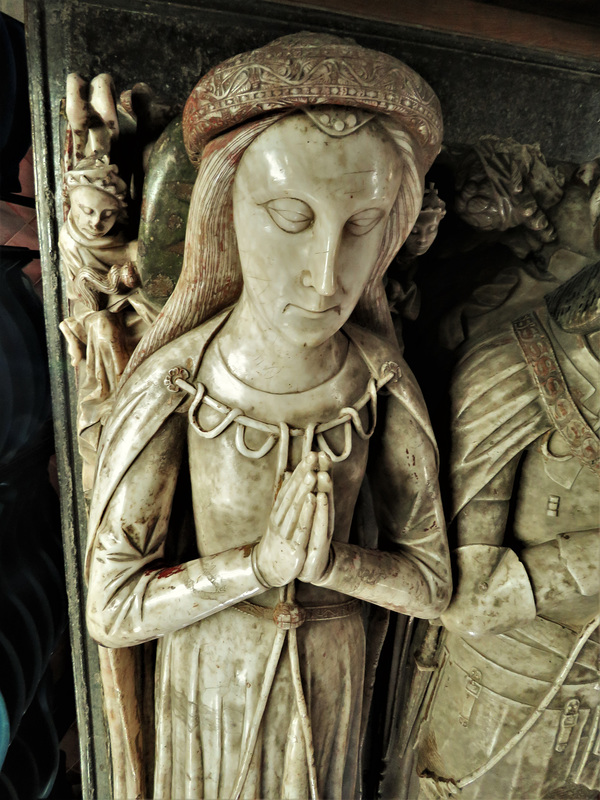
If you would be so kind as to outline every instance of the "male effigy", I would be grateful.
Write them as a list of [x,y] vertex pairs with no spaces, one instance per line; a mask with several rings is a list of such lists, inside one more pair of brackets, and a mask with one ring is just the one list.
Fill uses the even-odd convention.
[[425,174],[440,149],[442,127],[438,100],[424,81],[400,61],[334,37],[300,33],[228,60],[203,77],[190,95],[182,117],[156,145],[148,163],[162,162],[173,197],[184,197],[188,178],[168,172],[186,156],[196,169],[188,217],[167,210],[166,229],[186,229],[182,272],[162,310],[153,304],[142,278],[162,220],[151,218],[152,197],[143,206],[139,240],[121,241],[118,224],[125,207],[124,185],[107,156],[116,121],[105,77],[92,86],[86,111],[80,86],[71,82],[71,129],[74,157],[65,178],[72,206],[60,247],[73,305],[65,329],[80,378],[79,430],[91,498],[87,565],[89,630],[100,648],[116,797],[207,798],[353,798],[360,791],[361,749],[384,622],[375,607],[430,618],[445,610],[451,591],[448,553],[438,488],[436,447],[421,394],[397,347],[382,279],[389,264],[415,224],[422,205]]
[[[510,243],[528,255],[538,232],[537,262],[547,269],[523,289],[508,272],[498,305],[483,314],[485,295],[481,290],[468,318],[470,331],[454,373],[451,470],[456,538],[456,584],[452,602],[440,619],[445,627],[437,657],[437,668],[422,706],[416,752],[421,798],[595,798],[600,787],[599,621],[600,555],[599,504],[600,428],[600,264],[598,260],[598,167],[592,162],[575,171],[565,187],[533,152],[538,186],[553,227],[529,194],[526,235],[515,232]],[[491,226],[491,212],[508,220],[511,202],[497,202],[498,185],[486,162],[485,190],[477,198],[477,210]],[[519,148],[501,143],[501,153],[511,156]],[[548,292],[558,276],[573,276]],[[518,203],[525,209],[522,183]],[[520,311],[510,320],[510,308]]]

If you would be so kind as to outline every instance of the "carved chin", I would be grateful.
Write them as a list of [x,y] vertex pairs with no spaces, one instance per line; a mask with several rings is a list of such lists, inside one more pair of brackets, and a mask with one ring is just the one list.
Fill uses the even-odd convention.
[[308,346],[318,346],[336,334],[345,322],[345,317],[342,317],[341,308],[337,304],[322,310],[309,309],[292,304],[287,304],[282,313],[282,333],[289,340]]

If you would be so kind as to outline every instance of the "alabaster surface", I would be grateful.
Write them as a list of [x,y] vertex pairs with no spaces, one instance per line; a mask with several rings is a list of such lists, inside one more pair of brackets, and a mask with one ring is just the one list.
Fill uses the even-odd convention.
[[502,231],[501,239],[518,258],[460,309],[464,339],[452,378],[452,452],[450,463],[454,519],[451,530],[456,581],[452,602],[441,618],[444,628],[435,660],[437,666],[420,710],[416,749],[417,773],[421,775],[419,797],[596,798],[600,782],[598,637],[600,566],[599,404],[600,270],[598,246],[598,164],[592,163],[562,171],[547,166],[538,149],[489,139],[476,151],[475,168],[463,181],[457,207],[479,229]]
[[75,75],[70,78],[67,108],[70,127],[64,179],[71,209],[61,235],[61,253],[72,313],[63,325],[79,375],[79,434],[90,504],[87,566],[89,631],[99,643],[116,797],[355,797],[360,791],[361,755],[373,681],[389,610],[430,618],[445,610],[451,591],[450,566],[437,479],[437,451],[423,399],[395,339],[383,283],[384,272],[417,221],[423,198],[424,175],[440,147],[441,119],[436,98],[422,79],[399,61],[331,37],[303,33],[229,60],[199,81],[182,116],[146,158],[148,186],[175,186],[170,173],[185,151],[198,170],[191,198],[181,276],[160,314],[145,281],[160,225],[152,210],[165,206],[149,195],[139,235],[124,226],[125,186],[108,152],[118,133],[110,80],[104,75],[86,89]]
[[[71,312],[61,325],[78,378],[77,431],[89,511],[87,620],[90,633],[100,645],[103,693],[112,754],[114,796],[172,798],[348,798],[360,796],[362,774],[382,774],[382,798],[493,800],[592,800],[600,787],[599,622],[599,429],[600,166],[548,163],[539,146],[488,135],[472,146],[439,154],[442,130],[438,100],[423,79],[398,60],[331,36],[295,34],[220,64],[200,79],[178,117],[142,83],[116,98],[110,77],[68,78],[64,189],[68,211],[60,236],[61,261]],[[450,554],[445,533],[434,431],[441,440]],[[433,429],[421,391],[403,355],[404,345],[433,412]],[[120,146],[133,129],[135,147]]]

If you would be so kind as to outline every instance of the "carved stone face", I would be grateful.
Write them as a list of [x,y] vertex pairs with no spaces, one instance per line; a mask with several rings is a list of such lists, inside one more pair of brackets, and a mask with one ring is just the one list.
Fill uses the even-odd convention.
[[333,336],[347,320],[359,299],[376,263],[389,214],[398,192],[403,172],[402,158],[390,138],[372,122],[346,137],[335,138],[321,131],[305,115],[297,114],[274,124],[257,138],[243,156],[234,181],[234,221],[244,282],[242,299],[261,323],[299,346],[317,346]]
[[416,223],[408,237],[405,243],[405,249],[408,254],[416,257],[424,255],[428,251],[436,237],[441,217],[438,211],[430,210],[425,210],[420,213]]
[[106,235],[113,227],[117,220],[120,209],[118,201],[107,193],[89,186],[77,186],[70,192],[71,208],[71,214],[77,228],[86,235],[94,238]]

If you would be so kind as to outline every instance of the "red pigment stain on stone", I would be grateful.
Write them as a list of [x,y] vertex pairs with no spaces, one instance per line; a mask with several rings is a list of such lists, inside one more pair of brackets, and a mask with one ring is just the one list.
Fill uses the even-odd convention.
[[166,578],[181,572],[185,569],[183,565],[178,565],[172,567],[166,568],[162,570],[158,573],[158,579]]

